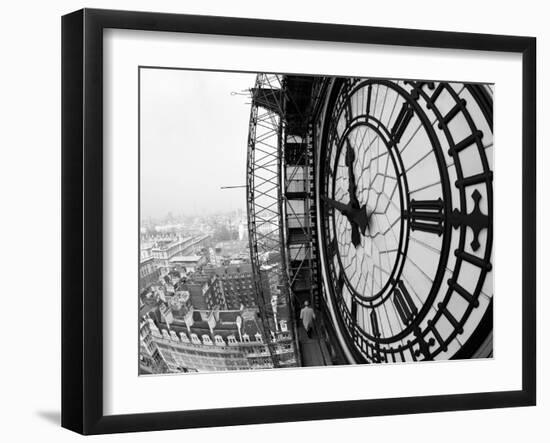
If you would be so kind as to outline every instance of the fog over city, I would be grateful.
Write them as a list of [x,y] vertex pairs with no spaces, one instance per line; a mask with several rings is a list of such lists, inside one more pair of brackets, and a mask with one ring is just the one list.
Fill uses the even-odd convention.
[[244,188],[221,190],[221,186],[245,185],[246,175],[246,157],[249,115],[250,111],[249,98],[245,95],[231,94],[242,92],[254,86],[255,74],[141,68],[140,97],[141,103],[140,160],[141,218],[164,218],[168,213],[189,215],[216,213],[246,208],[246,199]]

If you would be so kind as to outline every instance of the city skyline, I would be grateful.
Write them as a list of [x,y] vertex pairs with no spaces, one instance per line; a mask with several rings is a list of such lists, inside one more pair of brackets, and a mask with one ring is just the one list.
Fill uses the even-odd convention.
[[231,208],[223,210],[218,210],[214,208],[210,211],[200,211],[194,212],[184,208],[180,212],[170,211],[158,216],[142,216],[140,221],[141,225],[148,224],[146,225],[155,224],[161,226],[166,224],[177,223],[190,220],[214,217],[244,216],[246,213],[246,208]]

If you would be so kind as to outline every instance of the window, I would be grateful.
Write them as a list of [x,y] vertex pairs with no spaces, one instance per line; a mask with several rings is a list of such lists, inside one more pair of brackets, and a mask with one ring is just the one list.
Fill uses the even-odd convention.
[[194,333],[191,334],[191,339],[192,343],[197,344],[201,344],[201,342],[197,335]]

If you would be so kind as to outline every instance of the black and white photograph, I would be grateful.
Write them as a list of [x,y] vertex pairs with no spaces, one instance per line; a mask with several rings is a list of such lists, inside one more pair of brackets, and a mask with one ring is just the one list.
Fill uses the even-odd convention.
[[424,364],[433,361],[493,358],[494,259],[493,254],[493,97],[496,92],[494,84],[422,79],[404,79],[241,72],[142,66],[138,67],[139,211],[138,303],[139,375],[150,375],[372,364]]

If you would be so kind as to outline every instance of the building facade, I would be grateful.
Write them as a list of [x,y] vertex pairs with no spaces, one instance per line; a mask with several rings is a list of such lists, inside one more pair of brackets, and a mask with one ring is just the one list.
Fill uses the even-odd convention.
[[[206,234],[189,237],[163,237],[155,239],[150,239],[146,242],[142,242],[142,252],[148,252],[154,259],[155,265],[160,268],[169,268],[171,264],[170,260],[177,256],[183,256],[191,254],[199,248],[208,246],[210,241],[210,235]],[[150,245],[152,241],[154,245]]]
[[179,268],[183,268],[187,272],[194,272],[206,263],[206,257],[199,255],[177,255],[171,258],[170,258],[168,262],[170,267]]
[[267,369],[274,367],[273,361],[276,357],[281,366],[291,367],[299,365],[294,355],[291,333],[287,330],[282,330],[275,334],[268,334],[270,346],[266,344],[256,309],[230,310],[191,310],[183,318],[174,316],[167,322],[167,316],[153,311],[142,318],[140,328],[140,340],[143,358],[142,373],[175,372],[202,372],[238,370]]
[[140,292],[148,287],[154,283],[157,282],[160,276],[160,270],[154,265],[154,261],[153,257],[149,257],[141,260],[140,259],[139,277],[139,288]]

